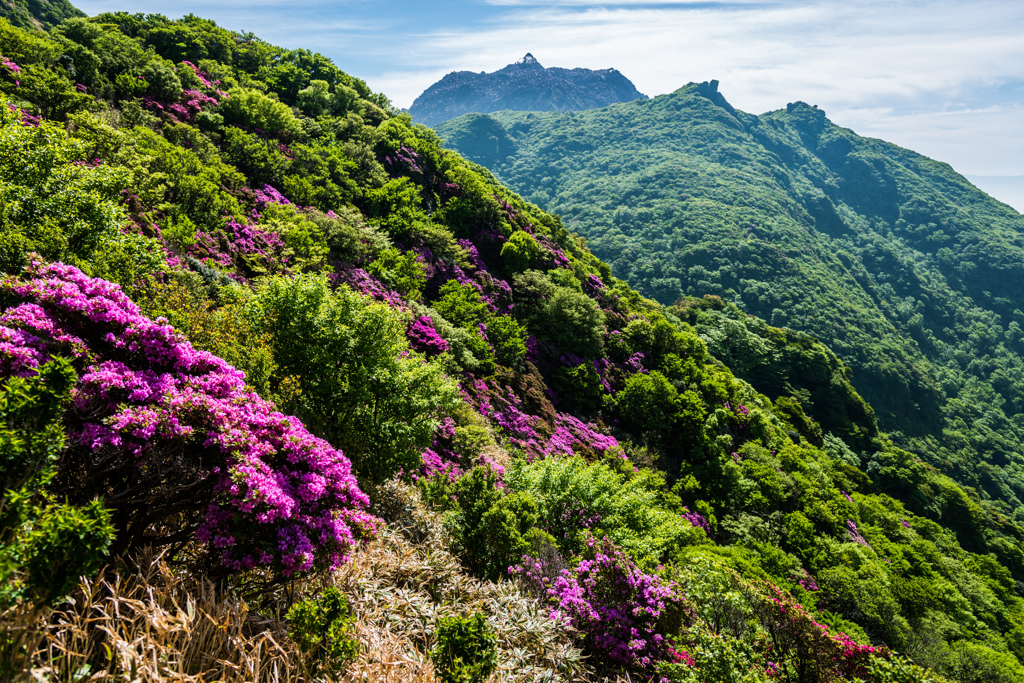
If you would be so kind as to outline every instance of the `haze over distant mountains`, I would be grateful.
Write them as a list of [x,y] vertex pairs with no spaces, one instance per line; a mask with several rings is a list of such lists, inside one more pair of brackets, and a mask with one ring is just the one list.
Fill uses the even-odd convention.
[[504,110],[527,111],[574,111],[598,108],[615,103],[648,98],[639,92],[630,80],[613,68],[598,70],[580,68],[568,69],[555,67],[545,68],[532,54],[528,53],[522,59],[492,73],[462,71],[450,73],[422,93],[413,103],[409,110],[415,122],[433,126],[466,113],[487,113]]

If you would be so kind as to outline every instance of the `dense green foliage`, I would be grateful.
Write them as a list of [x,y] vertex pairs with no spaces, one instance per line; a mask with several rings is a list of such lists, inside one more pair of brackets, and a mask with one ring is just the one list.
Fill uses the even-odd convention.
[[65,359],[58,358],[45,363],[33,377],[6,377],[0,386],[0,487],[0,607],[8,606],[15,598],[26,597],[42,603],[64,597],[81,575],[90,575],[101,566],[112,539],[113,531],[108,512],[98,500],[79,506],[69,504],[47,491],[46,487],[56,474],[61,449],[66,441],[61,419],[76,378],[74,370]]
[[[1024,299],[1018,284],[1024,274],[1024,217],[976,189],[947,165],[881,141],[863,138],[830,122],[818,108],[797,103],[757,117],[734,110],[711,83],[688,85],[673,94],[587,112],[556,114],[509,112],[494,114],[488,124],[467,116],[441,125],[440,132],[457,149],[475,150],[478,134],[509,136],[502,153],[482,159],[499,177],[543,207],[559,214],[617,274],[643,293],[669,305],[682,296],[715,295],[772,325],[809,333],[831,348],[853,371],[845,378],[821,366],[840,386],[850,381],[897,443],[963,485],[975,489],[994,514],[1024,520],[1024,346]],[[777,377],[781,366],[810,368],[822,354],[789,332],[785,352],[775,331],[739,335],[738,315],[702,315],[698,328],[714,354],[772,398],[790,391]],[[833,382],[822,375],[809,386],[792,386],[805,411],[837,434],[848,430],[835,405],[822,405],[819,388]],[[847,409],[863,413],[850,399]]]
[[295,603],[288,611],[289,635],[299,645],[307,659],[308,670],[314,677],[319,674],[334,675],[342,673],[346,664],[357,656],[360,646],[353,633],[355,619],[346,597],[335,587],[331,586],[318,595]]
[[[979,493],[961,485],[879,431],[855,371],[809,335],[775,327],[717,299],[685,300],[672,309],[640,297],[552,216],[503,187],[488,171],[443,148],[438,135],[412,121],[318,54],[275,47],[192,16],[179,20],[121,13],[66,21],[47,37],[0,25],[25,78],[0,80],[0,187],[4,270],[19,274],[30,256],[65,261],[116,283],[152,318],[162,316],[196,347],[231,362],[260,397],[232,395],[238,413],[269,399],[292,417],[268,420],[280,438],[213,486],[190,464],[195,489],[171,488],[186,514],[229,497],[245,477],[260,478],[272,457],[293,465],[298,420],[349,456],[366,485],[395,476],[418,481],[427,499],[443,511],[454,549],[469,572],[488,580],[507,579],[511,566],[527,564],[539,600],[575,627],[597,667],[647,677],[660,667],[676,680],[764,680],[754,670],[803,682],[871,677],[877,681],[925,681],[930,676],[905,659],[954,677],[971,668],[1014,679],[1024,658],[1024,530]],[[347,607],[325,595],[292,613],[296,637],[338,665],[352,654]],[[495,656],[482,624],[447,639],[434,659],[458,678],[486,677]],[[69,420],[51,416],[36,426],[51,436],[45,455],[64,476],[41,486],[41,496],[72,495],[73,455],[91,449]],[[301,478],[298,496],[282,503],[273,489],[241,504],[266,516],[323,494],[328,485],[318,470],[293,467],[272,476]],[[162,422],[148,478],[191,462],[179,453],[208,455],[187,435]],[[198,556],[189,532],[201,527],[190,516],[166,545],[178,561]],[[899,336],[856,336],[896,365]],[[640,106],[658,108],[679,100],[698,110],[719,106],[689,91]],[[694,245],[719,230],[711,215],[693,223]],[[78,82],[54,59],[60,53],[77,54]],[[359,514],[346,509],[322,513],[326,525]],[[230,452],[233,430],[215,436]],[[249,555],[234,570],[259,570]],[[238,536],[253,548],[267,539]],[[257,584],[246,574],[235,589]],[[91,502],[97,512],[118,502]],[[227,548],[242,540],[216,536]],[[39,374],[6,382],[38,382]]]
[[15,26],[26,29],[44,28],[49,29],[59,24],[66,19],[85,16],[85,14],[76,8],[67,0],[3,0],[0,4],[0,17],[6,18]]
[[496,640],[486,624],[485,616],[479,612],[470,616],[462,617],[448,617],[440,619],[437,625],[436,637],[437,641],[430,654],[435,666],[435,672],[443,683],[484,683],[496,666]]

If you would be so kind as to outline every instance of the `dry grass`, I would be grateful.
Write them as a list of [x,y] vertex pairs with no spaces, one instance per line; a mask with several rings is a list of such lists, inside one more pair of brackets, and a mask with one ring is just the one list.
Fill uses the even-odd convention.
[[416,490],[391,482],[376,493],[377,513],[389,520],[389,526],[373,545],[356,554],[334,579],[349,596],[358,618],[358,638],[368,648],[347,672],[344,681],[412,681],[432,683],[436,680],[427,653],[434,644],[434,625],[438,617],[482,611],[499,640],[499,669],[488,679],[491,683],[537,681],[589,681],[592,677],[565,627],[555,625],[534,600],[524,595],[513,582],[490,583],[467,577],[456,559],[446,551],[441,524],[420,506]]
[[[254,612],[242,599],[218,590],[209,580],[174,572],[160,556],[141,556],[132,568],[123,567],[82,583],[72,602],[56,610],[33,613],[19,606],[0,614],[0,661],[11,667],[0,681],[55,681],[71,683],[105,680],[145,683],[169,681],[280,682],[309,681],[300,652],[287,636],[287,625],[280,616]],[[443,615],[483,611],[499,640],[499,666],[487,683],[595,680],[565,628],[552,624],[538,604],[510,582],[488,583],[467,576],[445,546],[441,523],[420,505],[416,490],[393,482],[379,490],[377,512],[390,521],[375,542],[359,550],[340,571],[315,583],[295,587],[300,591],[315,592],[323,583],[334,584],[347,594],[357,617],[356,636],[364,649],[346,671],[342,682],[433,683],[437,680],[427,653],[433,645],[435,621]]]
[[300,681],[301,661],[293,645],[287,640],[285,624],[281,620],[262,618],[250,612],[243,600],[219,593],[209,581],[174,575],[160,557],[142,556],[132,572],[124,569],[111,576],[82,582],[71,603],[49,613],[10,615],[1,628],[9,634],[17,627],[24,638],[19,652],[12,652],[12,662],[20,660],[10,680],[61,681],[120,680],[144,683],[160,681]]

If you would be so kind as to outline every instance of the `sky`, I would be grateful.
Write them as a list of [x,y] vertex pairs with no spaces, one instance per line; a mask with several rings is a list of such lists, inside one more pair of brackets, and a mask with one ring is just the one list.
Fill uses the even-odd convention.
[[618,69],[648,96],[669,93],[692,81],[720,80],[720,90],[734,107],[757,115],[799,100],[820,106],[833,122],[866,136],[881,138],[950,164],[987,192],[1024,212],[1024,2],[1017,0],[746,0],[731,2],[660,0],[420,0],[110,0],[72,0],[76,6],[91,15],[104,11],[125,10],[159,13],[174,18],[193,12],[230,29],[249,31],[276,45],[317,50],[404,108],[429,86],[451,71],[494,71],[530,52],[545,66]]

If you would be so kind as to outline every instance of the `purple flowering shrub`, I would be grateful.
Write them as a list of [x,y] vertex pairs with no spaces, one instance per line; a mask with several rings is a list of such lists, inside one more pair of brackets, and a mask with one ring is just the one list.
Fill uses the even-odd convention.
[[337,286],[341,284],[347,285],[354,291],[362,295],[387,304],[394,308],[405,310],[405,302],[398,293],[388,289],[377,280],[368,274],[364,269],[354,266],[340,265],[331,276],[332,285]]
[[260,225],[248,225],[229,219],[221,230],[213,234],[200,230],[196,232],[195,242],[188,250],[188,255],[199,260],[210,260],[223,267],[234,270],[237,262],[245,265],[244,271],[250,274],[277,270],[281,263],[281,253],[284,248],[284,243],[278,234]]
[[317,567],[336,567],[359,541],[373,534],[376,520],[364,511],[369,499],[359,489],[348,459],[330,444],[309,434],[298,420],[275,411],[273,405],[246,389],[243,374],[212,354],[195,349],[162,320],[148,320],[115,284],[88,277],[72,266],[35,262],[19,277],[7,277],[0,285],[6,308],[0,319],[0,368],[5,375],[28,376],[56,352],[73,358],[82,369],[67,416],[68,448],[56,483],[69,498],[87,500],[100,495],[111,509],[118,536],[115,552],[146,544],[180,543],[195,538],[203,548],[204,561],[226,573],[266,565],[287,575]]
[[557,455],[572,455],[580,453],[600,457],[610,453],[621,454],[621,449],[616,439],[599,431],[592,426],[569,414],[552,411],[553,420],[549,421],[540,416],[528,414],[523,400],[512,389],[495,387],[487,381],[478,380],[473,384],[474,396],[466,394],[466,398],[481,414],[489,419],[508,439],[511,444],[523,450],[529,460]]
[[420,316],[411,320],[407,328],[406,334],[413,348],[429,356],[433,356],[446,352],[449,347],[449,343],[438,334],[432,320],[429,316]]
[[652,676],[659,662],[679,662],[685,654],[678,651],[676,640],[681,630],[693,621],[693,613],[678,585],[642,571],[628,555],[606,540],[599,546],[592,540],[590,551],[571,568],[549,577],[541,560],[524,555],[521,564],[509,568],[510,572],[545,596],[551,618],[562,621],[582,633],[585,647],[603,664]]

